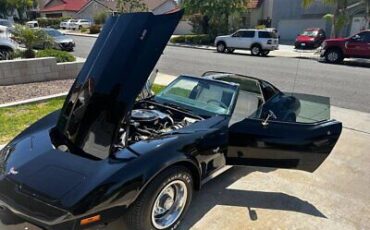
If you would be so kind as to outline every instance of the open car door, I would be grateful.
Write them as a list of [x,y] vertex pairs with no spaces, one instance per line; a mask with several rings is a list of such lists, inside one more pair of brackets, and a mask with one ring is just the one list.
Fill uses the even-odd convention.
[[342,124],[335,120],[312,123],[301,123],[291,122],[271,121],[247,118],[229,126],[229,142],[228,151],[226,155],[227,164],[232,165],[241,165],[296,169],[311,172],[315,171],[332,151],[341,133],[342,128]]

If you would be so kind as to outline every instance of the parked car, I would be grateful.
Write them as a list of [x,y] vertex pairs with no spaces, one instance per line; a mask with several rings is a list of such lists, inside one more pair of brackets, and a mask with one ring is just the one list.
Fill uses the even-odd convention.
[[65,21],[62,21],[60,24],[60,28],[65,30],[67,29],[71,29],[71,24],[77,22],[77,20],[75,19],[69,19]]
[[319,28],[308,28],[301,34],[296,37],[295,45],[295,49],[315,49],[319,47],[326,38],[326,34],[324,30]]
[[[284,100],[289,98],[267,82],[258,79],[227,73],[207,73],[202,77],[183,75],[177,78],[159,94],[138,98],[152,71],[182,16],[183,10],[164,15],[154,15],[150,13],[121,14],[108,20],[67,97],[62,109],[53,113],[38,121],[19,135],[0,152],[0,212],[4,223],[16,224],[25,220],[45,229],[77,229],[103,223],[108,223],[122,216],[130,230],[157,229],[175,229],[179,224],[191,202],[194,189],[199,190],[204,183],[227,169],[227,165],[247,165],[298,169],[312,172],[326,159],[341,134],[342,124],[336,121],[323,121],[309,124],[281,121],[277,111],[271,111],[263,118],[253,111],[275,99]],[[276,101],[271,104],[286,104],[290,101],[282,102]],[[298,105],[292,102],[294,112]]]
[[28,21],[27,23],[26,21],[26,26],[30,28],[39,28],[39,24],[38,21]]
[[250,50],[253,56],[259,56],[257,55],[267,56],[270,51],[277,50],[279,46],[279,41],[278,36],[275,32],[267,30],[245,29],[241,29],[230,35],[217,36],[214,43],[217,49],[217,52],[221,52],[221,53],[225,52],[232,53],[236,49],[241,49]]
[[338,63],[342,62],[346,58],[363,58],[370,59],[370,30],[367,30],[346,38],[328,39],[323,42],[322,47],[320,53],[321,60],[323,60],[329,63]]
[[[52,48],[65,51],[73,51],[75,44],[74,40],[70,37],[65,35],[57,30],[50,28],[43,28],[42,30],[46,32],[53,40],[53,44],[54,43]],[[43,44],[36,44],[34,48],[39,49],[45,49],[47,45]]]
[[14,27],[13,22],[12,24],[9,20],[5,19],[0,19],[0,26],[4,26],[9,28],[13,28]]
[[[1,37],[0,35],[0,60],[7,60],[11,58],[13,52],[15,51],[17,46],[15,42],[13,42],[10,38],[6,37]],[[1,32],[1,27],[0,30]]]
[[90,20],[84,19],[79,19],[75,22],[72,22],[70,25],[70,29],[74,30],[78,30],[84,28],[89,28],[92,24]]

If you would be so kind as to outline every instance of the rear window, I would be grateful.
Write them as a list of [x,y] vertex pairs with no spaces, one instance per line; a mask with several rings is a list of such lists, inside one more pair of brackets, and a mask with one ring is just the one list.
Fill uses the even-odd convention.
[[258,32],[259,38],[278,38],[277,34],[273,32],[265,31],[260,31]]

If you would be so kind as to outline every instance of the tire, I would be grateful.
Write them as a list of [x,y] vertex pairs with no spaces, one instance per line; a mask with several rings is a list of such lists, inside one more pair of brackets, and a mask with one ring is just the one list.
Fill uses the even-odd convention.
[[5,47],[0,47],[0,60],[10,60],[12,56],[13,51],[12,50],[12,49]]
[[217,47],[217,52],[222,53],[224,53],[225,52],[227,48],[225,43],[223,42],[219,42],[218,41],[217,45],[216,49]]
[[342,62],[344,58],[342,52],[338,49],[330,49],[326,51],[325,56],[325,61],[329,63],[340,63]]
[[83,29],[82,28],[81,24],[79,27],[79,30]]
[[259,56],[261,54],[262,50],[261,46],[257,44],[256,44],[252,46],[251,49],[251,55],[254,56]]
[[[163,172],[153,180],[129,209],[124,217],[124,221],[130,230],[152,230],[163,229],[168,230],[176,229],[180,223],[189,206],[190,205],[193,193],[193,179],[189,170],[184,167],[177,166],[168,169]],[[182,204],[176,207],[183,211],[178,214],[174,212],[175,217],[168,219],[172,220],[166,222],[165,218],[175,206],[177,202]],[[177,186],[183,189],[183,197],[187,199],[182,202],[177,201],[181,196],[177,196],[177,194],[181,194],[179,190],[173,189]],[[155,218],[156,211],[163,212],[159,214],[165,220],[161,223],[161,217]],[[162,200],[163,206],[159,205]],[[153,208],[157,205],[158,209]],[[167,211],[165,207],[163,207],[167,205]],[[172,199],[170,198],[172,193]]]
[[267,55],[271,52],[268,50],[264,50],[261,52],[261,56],[265,56],[263,57],[269,56]]

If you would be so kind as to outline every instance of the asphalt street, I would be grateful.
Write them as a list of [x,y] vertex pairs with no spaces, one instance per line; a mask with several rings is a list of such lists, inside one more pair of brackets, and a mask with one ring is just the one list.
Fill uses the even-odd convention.
[[[350,63],[339,65],[333,65],[319,62],[311,59],[280,57],[254,57],[244,53],[226,54],[220,54],[210,50],[197,49],[168,46],[160,60],[157,67],[161,73],[175,75],[186,74],[199,75],[206,71],[213,70],[233,72],[260,78],[269,81],[283,91],[303,93],[317,95],[330,98],[331,105],[366,112],[370,112],[370,68]],[[74,54],[79,57],[87,57],[95,41],[95,38],[77,36],[73,36],[76,42],[76,46]]]

